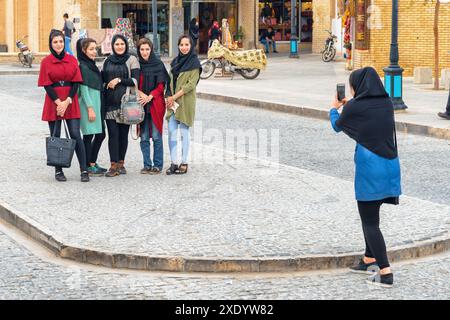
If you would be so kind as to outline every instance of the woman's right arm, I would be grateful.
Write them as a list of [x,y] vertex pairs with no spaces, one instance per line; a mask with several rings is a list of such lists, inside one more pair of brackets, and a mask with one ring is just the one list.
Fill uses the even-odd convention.
[[81,97],[85,103],[86,105],[86,109],[93,108],[94,104],[93,105],[93,100],[90,94],[90,92],[87,86],[85,85],[80,85],[80,89]]
[[338,133],[342,131],[342,128],[338,127],[336,123],[340,117],[338,110],[336,108],[332,108],[330,111],[330,121],[332,126],[335,131],[336,132]]

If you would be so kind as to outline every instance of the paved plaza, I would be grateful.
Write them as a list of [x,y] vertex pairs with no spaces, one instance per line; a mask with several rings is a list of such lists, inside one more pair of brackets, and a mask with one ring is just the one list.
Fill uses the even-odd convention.
[[[129,175],[110,180],[94,177],[89,184],[81,184],[75,158],[73,168],[67,171],[68,183],[58,184],[54,181],[51,168],[45,166],[44,138],[49,134],[46,124],[40,121],[42,90],[35,87],[37,76],[0,76],[0,99],[7,122],[0,129],[2,140],[1,162],[3,171],[9,172],[1,177],[2,193],[0,200],[65,244],[107,252],[206,259],[280,259],[313,255],[333,255],[359,253],[363,250],[362,233],[353,194],[353,160],[354,142],[343,135],[336,135],[326,121],[205,100],[199,101],[197,122],[193,132],[192,164],[190,173],[185,177],[142,176],[138,173],[142,165],[138,142],[131,140],[127,164]],[[321,298],[362,298],[367,287],[361,277],[349,275],[346,270],[322,271],[318,273],[234,274],[219,274],[129,273],[109,269],[91,270],[81,264],[76,276],[87,283],[85,297],[142,298]],[[450,228],[450,201],[447,196],[449,189],[450,169],[448,165],[449,140],[399,133],[399,144],[402,167],[404,196],[400,207],[383,206],[382,226],[389,249],[401,246],[413,246],[435,239],[447,239]],[[5,234],[1,235],[2,259],[26,262],[27,268],[11,271],[12,266],[1,271],[12,274],[11,279],[0,283],[0,295],[19,295],[23,298],[79,298],[83,293],[65,287],[74,270],[67,262],[46,261]],[[446,277],[447,253],[420,260],[402,261],[394,265],[399,281],[395,284],[406,287],[385,295],[372,291],[366,298],[448,298],[450,290]],[[261,153],[253,158],[250,143],[246,142],[235,150],[227,148],[226,130],[236,133],[240,129],[269,134],[269,142],[279,151],[267,158]],[[13,278],[24,281],[23,290],[10,288]],[[100,164],[108,164],[106,142],[100,156]],[[13,90],[19,82],[28,89],[19,94]],[[41,277],[50,272],[53,279],[45,284]],[[429,284],[418,285],[430,275],[432,279]],[[23,163],[26,158],[26,165],[11,167],[11,163]],[[329,281],[333,282],[332,290],[326,291]]]

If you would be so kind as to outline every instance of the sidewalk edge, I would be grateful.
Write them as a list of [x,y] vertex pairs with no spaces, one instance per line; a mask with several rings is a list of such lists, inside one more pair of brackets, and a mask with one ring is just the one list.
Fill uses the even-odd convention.
[[[306,106],[302,107],[278,103],[235,97],[231,97],[217,94],[197,92],[197,95],[199,99],[211,100],[226,103],[272,111],[287,113],[316,119],[327,120],[329,119],[329,111],[328,111]],[[442,128],[437,128],[424,125],[400,121],[396,121],[397,131],[409,134],[413,134],[431,137],[446,140],[450,140],[450,129]]]
[[[175,257],[149,256],[107,252],[72,246],[64,243],[52,235],[36,222],[19,213],[15,213],[13,209],[0,201],[0,219],[24,233],[39,244],[50,250],[59,257],[83,263],[117,269],[128,269],[146,271],[184,272],[191,273],[201,272],[208,273],[259,273],[282,272],[292,272],[336,269],[345,268],[358,262],[363,253],[351,253],[335,255],[316,255],[297,257],[269,258],[265,259],[255,258],[231,258],[227,259],[215,258]],[[444,237],[437,237],[425,241],[417,242],[412,245],[395,247],[387,251],[391,261],[395,262],[429,256],[450,250],[450,238]]]

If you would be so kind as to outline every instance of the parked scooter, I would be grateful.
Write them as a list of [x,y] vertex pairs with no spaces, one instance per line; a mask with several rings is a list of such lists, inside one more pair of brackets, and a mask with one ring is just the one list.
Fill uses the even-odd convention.
[[[234,74],[240,74],[246,79],[254,79],[258,77],[262,69],[266,67],[267,62],[265,54],[263,50],[233,51],[223,46],[216,40],[208,52],[208,59],[201,62],[203,70],[202,69],[201,79],[208,79],[215,73],[216,68],[221,68],[223,72],[228,72]],[[247,57],[258,57],[257,62],[251,60]]]
[[18,55],[20,61],[24,67],[27,67],[32,68],[32,64],[34,59],[34,53],[30,50],[28,46],[24,44],[23,40],[29,37],[28,36],[28,35],[19,40],[16,42],[16,46],[20,51]]
[[327,30],[326,30],[329,34],[329,36],[325,42],[325,46],[321,53],[322,53],[322,60],[325,62],[330,62],[335,58],[336,54],[336,48],[337,36],[333,35],[331,31]]

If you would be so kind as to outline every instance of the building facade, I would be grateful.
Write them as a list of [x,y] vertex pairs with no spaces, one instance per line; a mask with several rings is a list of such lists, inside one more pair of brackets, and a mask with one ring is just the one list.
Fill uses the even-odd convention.
[[[62,29],[64,12],[75,19],[76,30],[88,30],[88,35],[95,35],[100,42],[104,38],[105,30],[114,28],[118,18],[128,18],[131,22],[134,36],[137,38],[146,36],[152,39],[152,0],[0,0],[0,60],[16,61],[15,41],[28,34],[26,42],[32,50],[43,56],[48,52],[48,33],[53,28]],[[338,52],[345,53],[344,44],[350,43],[351,50],[346,55],[349,60],[349,67],[354,68],[372,65],[382,74],[382,69],[388,65],[391,35],[391,0],[296,0],[294,26],[296,34],[299,38],[301,52],[320,53],[328,36],[327,30],[332,30],[338,37]],[[158,0],[158,44],[162,54],[172,56],[177,52],[177,37],[188,30],[189,22],[192,18],[197,18],[200,24],[199,52],[205,54],[208,48],[208,31],[213,20],[227,19],[232,36],[242,34],[241,42],[244,48],[260,47],[259,38],[263,31],[271,27],[275,32],[275,38],[278,43],[278,51],[288,52],[291,35],[291,0]],[[432,67],[434,63],[434,35],[433,26],[435,0],[401,0],[399,11],[399,37],[400,63],[405,69],[405,76],[412,76],[414,67]],[[445,34],[450,28],[450,4],[442,4],[440,15],[440,68],[450,68],[450,38]]]

